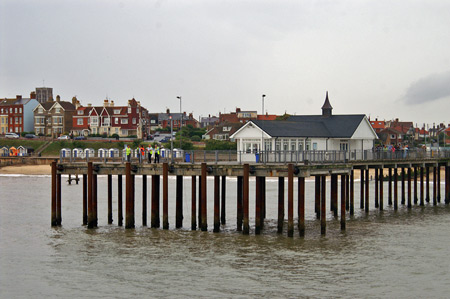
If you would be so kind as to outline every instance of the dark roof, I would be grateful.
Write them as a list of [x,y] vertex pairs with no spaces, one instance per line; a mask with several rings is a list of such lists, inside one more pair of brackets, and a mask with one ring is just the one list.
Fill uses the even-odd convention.
[[47,111],[53,106],[55,102],[51,101],[49,101],[47,102],[41,103],[41,106]]
[[72,111],[76,110],[75,106],[70,102],[65,101],[61,101],[59,102],[58,102],[64,110],[68,111]]
[[252,120],[253,123],[270,135],[275,137],[320,137],[343,138],[350,138],[354,133],[365,116],[366,115],[333,115],[329,117],[323,117],[320,115],[306,115],[302,116],[291,116],[285,121],[268,121]]

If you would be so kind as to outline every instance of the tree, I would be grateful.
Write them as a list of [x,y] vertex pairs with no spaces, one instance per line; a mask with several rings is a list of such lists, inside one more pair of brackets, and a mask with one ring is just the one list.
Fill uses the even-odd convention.
[[236,150],[237,148],[237,144],[234,142],[227,141],[213,140],[207,140],[205,150]]

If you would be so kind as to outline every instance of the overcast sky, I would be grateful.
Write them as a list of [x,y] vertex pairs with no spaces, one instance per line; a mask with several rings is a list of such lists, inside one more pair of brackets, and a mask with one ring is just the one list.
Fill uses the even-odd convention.
[[63,100],[70,100],[75,94],[84,106],[89,102],[99,106],[107,96],[120,106],[133,97],[152,112],[172,111],[179,112],[180,103],[176,96],[182,96],[182,110],[197,117],[233,111],[237,108],[262,111],[262,94],[266,94],[265,111],[270,114],[320,114],[327,90],[334,114],[364,114],[388,120],[397,117],[417,123],[450,122],[450,1],[423,0],[327,1],[236,1],[186,0],[182,1],[46,0],[0,0],[0,98],[13,97],[18,93],[26,96],[38,86],[53,87],[54,95],[59,94]]

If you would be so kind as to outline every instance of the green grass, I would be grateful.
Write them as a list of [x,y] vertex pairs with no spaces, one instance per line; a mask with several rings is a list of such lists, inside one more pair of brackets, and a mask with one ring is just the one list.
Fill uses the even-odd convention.
[[3,146],[11,147],[13,147],[12,146],[17,148],[19,146],[30,147],[36,150],[46,142],[45,140],[41,140],[15,139],[0,139],[0,147],[5,147]]

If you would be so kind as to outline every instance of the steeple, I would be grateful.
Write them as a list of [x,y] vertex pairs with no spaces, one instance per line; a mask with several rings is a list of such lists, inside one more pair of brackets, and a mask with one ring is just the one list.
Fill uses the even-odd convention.
[[328,94],[328,90],[326,93],[326,98],[324,103],[321,109],[322,109],[322,117],[330,117],[332,114],[332,109],[333,109],[329,101]]

